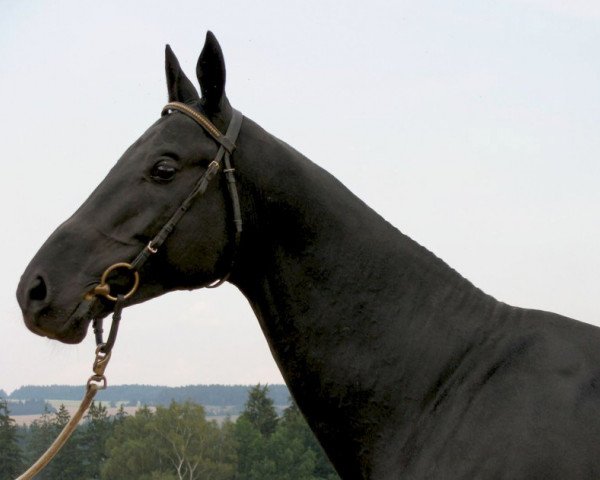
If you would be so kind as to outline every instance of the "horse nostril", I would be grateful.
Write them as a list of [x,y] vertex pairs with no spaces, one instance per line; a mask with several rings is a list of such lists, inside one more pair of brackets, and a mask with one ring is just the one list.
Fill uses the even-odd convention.
[[41,276],[36,276],[33,281],[31,287],[29,291],[29,296],[30,300],[37,301],[42,301],[46,299],[47,293],[47,288],[45,282]]

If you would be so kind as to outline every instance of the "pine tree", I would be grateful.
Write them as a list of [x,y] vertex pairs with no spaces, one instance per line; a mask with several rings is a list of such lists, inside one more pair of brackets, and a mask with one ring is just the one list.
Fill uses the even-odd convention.
[[124,408],[124,406],[122,402],[113,418],[113,428],[114,428],[122,423],[128,415]]
[[[33,421],[29,429],[29,437],[26,452],[27,464],[31,465],[43,454],[54,439],[54,430],[52,422],[52,417],[47,404],[44,410],[44,412],[40,418]],[[37,475],[36,480],[42,480],[51,478],[47,476],[46,471],[42,471]]]
[[313,474],[314,478],[318,479],[333,480],[340,479],[331,463],[296,404],[292,400],[290,406],[284,410],[282,418],[279,425],[282,429],[286,430],[289,437],[300,440],[305,448],[313,452],[315,463]]
[[23,455],[18,443],[18,436],[16,423],[14,419],[10,418],[10,414],[6,400],[0,398],[0,480],[11,480],[17,477],[24,470]]
[[[77,450],[80,443],[81,433],[80,429],[77,429],[59,452],[45,469],[44,474],[46,479],[79,480],[82,478],[82,459]],[[70,419],[70,414],[64,404],[61,404],[58,410],[50,421],[51,442],[55,439]],[[49,443],[44,449],[48,447]]]
[[275,431],[268,437],[261,434],[257,427],[246,418],[240,416],[235,426],[235,433],[238,449],[238,466],[236,480],[318,480],[313,475],[315,468],[315,453],[303,445],[302,439],[296,436],[294,429],[287,429],[284,423],[279,423]]
[[264,463],[267,439],[263,437],[257,428],[246,418],[241,417],[236,420],[233,430],[237,448],[237,455],[238,459],[236,480],[253,480],[254,476],[255,465]]
[[268,385],[262,386],[259,384],[250,389],[244,411],[242,412],[241,417],[247,420],[258,429],[261,434],[266,437],[270,436],[276,429],[278,418],[273,404],[273,400],[267,396],[269,390]]
[[113,424],[110,419],[107,412],[107,408],[100,403],[93,402],[90,407],[86,416],[87,423],[82,430],[80,441],[77,447],[79,458],[81,458],[82,478],[89,479],[99,479],[101,466],[105,459],[105,444],[112,432]]

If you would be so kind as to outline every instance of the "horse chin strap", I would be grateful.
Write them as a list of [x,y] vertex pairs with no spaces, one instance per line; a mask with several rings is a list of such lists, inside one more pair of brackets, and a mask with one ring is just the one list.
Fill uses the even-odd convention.
[[[225,276],[206,287],[214,289],[228,279],[236,259],[242,232],[242,220],[236,183],[230,157],[235,149],[235,144],[240,130],[243,117],[239,111],[233,109],[233,114],[226,133],[222,134],[207,118],[189,106],[179,102],[170,102],[162,109],[162,117],[177,110],[200,124],[208,134],[219,143],[219,148],[216,156],[178,209],[156,235],[136,257],[132,263],[121,262],[108,267],[104,272],[98,285],[84,296],[90,302],[100,295],[115,303],[111,327],[107,342],[103,341],[102,319],[93,319],[93,329],[97,346],[92,370],[93,374],[87,381],[86,392],[78,409],[51,445],[29,469],[17,478],[17,480],[30,480],[52,460],[75,430],[79,422],[91,404],[97,392],[106,388],[107,382],[104,373],[111,356],[112,349],[115,343],[122,312],[125,303],[137,290],[140,281],[139,270],[149,257],[157,252],[183,215],[187,212],[195,198],[202,195],[206,190],[209,183],[223,163],[229,194],[231,199],[235,229],[234,243],[229,271]],[[111,294],[108,278],[111,273],[120,269],[127,270],[133,277],[133,284],[126,294]]]

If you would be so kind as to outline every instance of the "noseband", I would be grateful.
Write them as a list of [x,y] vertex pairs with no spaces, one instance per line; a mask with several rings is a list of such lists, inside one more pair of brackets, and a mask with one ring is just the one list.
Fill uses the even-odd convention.
[[[231,163],[231,156],[236,147],[235,143],[241,127],[243,116],[240,112],[234,109],[225,135],[207,118],[196,110],[181,102],[169,102],[162,110],[161,115],[165,116],[177,111],[189,117],[198,124],[220,145],[215,157],[176,211],[158,232],[138,254],[131,263],[121,262],[112,265],[105,270],[98,285],[85,296],[90,300],[97,296],[101,296],[115,302],[115,314],[109,338],[106,344],[102,341],[102,320],[94,320],[94,331],[97,344],[104,346],[103,350],[110,350],[114,342],[123,301],[129,299],[136,292],[140,282],[139,272],[144,263],[154,254],[158,251],[180,220],[189,209],[196,198],[204,194],[209,184],[223,164],[225,177],[232,206],[233,218],[235,229],[230,267],[225,275],[208,286],[208,288],[214,288],[220,285],[229,278],[236,256],[241,237],[242,227],[242,221],[239,200],[234,173]],[[130,289],[126,294],[120,295],[111,294],[108,278],[111,273],[118,270],[126,270],[133,275],[133,283]]]

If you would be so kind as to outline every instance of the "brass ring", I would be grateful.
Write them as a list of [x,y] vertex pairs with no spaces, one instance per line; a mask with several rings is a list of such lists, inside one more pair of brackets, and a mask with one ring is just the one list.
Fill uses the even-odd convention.
[[[128,299],[137,291],[139,284],[139,274],[134,268],[131,264],[125,262],[121,262],[112,265],[105,270],[101,278],[100,285],[98,286],[94,289],[95,293],[99,294],[112,301],[117,301],[117,297],[110,295],[110,287],[106,281],[110,273],[120,268],[125,268],[133,272],[134,280],[133,285],[128,293],[123,296],[124,299]],[[103,289],[98,287],[102,287],[104,286],[109,287]]]

